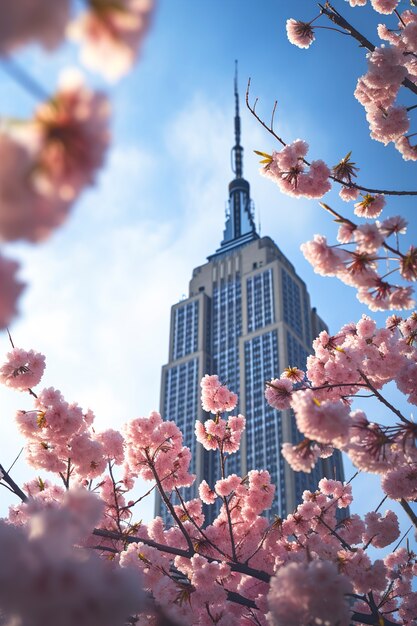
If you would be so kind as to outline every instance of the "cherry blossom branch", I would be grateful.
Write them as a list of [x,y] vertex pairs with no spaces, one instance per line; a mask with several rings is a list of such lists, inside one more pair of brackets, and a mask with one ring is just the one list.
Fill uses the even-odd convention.
[[128,504],[122,507],[120,507],[120,512],[131,509],[137,504],[149,495],[150,495],[157,485],[155,483],[147,492],[138,498],[130,504]]
[[320,522],[326,527],[329,532],[339,540],[342,546],[346,549],[351,552],[355,552],[356,550],[351,547],[349,543],[348,543],[338,534],[336,530],[332,529],[324,520],[321,515],[317,518],[319,522]]
[[52,99],[49,93],[19,65],[17,64],[15,60],[10,57],[7,57],[2,60],[2,67],[7,74],[26,91],[32,95],[37,101],[41,100],[42,101],[46,100],[52,102]]
[[20,498],[22,502],[27,502],[28,498],[26,495],[10,476],[8,472],[4,468],[0,463],[0,474],[1,478],[10,488],[12,492]]
[[[324,15],[334,23],[346,31],[355,39],[359,42],[360,46],[365,48],[372,52],[375,50],[375,45],[370,42],[367,38],[358,31],[328,2],[324,6],[319,3],[323,16]],[[410,79],[406,78],[401,82],[405,87],[417,95],[417,86]]]
[[402,413],[387,400],[374,386],[370,381],[368,377],[359,369],[357,370],[362,378],[367,384],[368,388],[370,389],[377,399],[398,416],[400,420],[408,425],[410,424],[410,421],[402,415]]
[[[353,228],[357,228],[357,224],[356,224],[348,218],[344,217],[335,210],[325,203],[323,202],[319,202],[319,205],[324,209],[335,217],[337,221],[340,221],[351,226]],[[403,258],[406,256],[400,252],[398,248],[394,248],[391,246],[385,240],[381,245],[387,250]],[[391,260],[397,260],[396,259],[389,259]]]
[[193,547],[191,539],[189,535],[181,521],[176,513],[174,508],[172,504],[169,500],[164,490],[160,479],[157,473],[153,462],[149,455],[148,449],[145,451],[149,466],[154,476],[157,486],[159,492],[166,506],[170,512],[172,516],[177,523],[180,530],[184,537],[189,548],[189,550],[193,551]]
[[405,499],[400,499],[400,504],[403,509],[412,522],[415,527],[417,528],[417,516],[415,512],[412,509],[410,505]]
[[[222,499],[224,503],[225,508],[228,522],[228,526],[231,543],[232,553],[232,557],[234,561],[237,561],[236,549],[234,537],[233,532],[233,528],[229,506],[229,504],[226,496],[223,496]],[[225,460],[223,450],[219,449],[220,458],[221,474],[223,480],[225,477]]]
[[[126,543],[142,543],[159,551],[177,556],[181,556],[189,559],[195,554],[199,553],[193,549],[186,550],[169,546],[165,544],[161,544],[152,540],[146,538],[130,536],[123,533],[122,534],[112,531],[94,528],[93,535],[109,539],[113,539],[117,541],[122,541]],[[247,575],[267,583],[270,581],[271,575],[262,570],[256,569],[242,563],[236,562],[231,562],[225,561],[231,570]],[[206,557],[209,562],[220,562],[218,558]]]
[[120,513],[118,502],[117,491],[115,479],[114,477],[112,465],[110,459],[108,463],[110,477],[112,482],[113,490],[113,495],[115,504],[116,516],[116,521],[117,527],[120,533],[122,533],[122,531]]
[[175,488],[175,490],[183,508],[189,520],[204,539],[206,543],[207,543],[220,554],[227,558],[231,558],[227,554],[220,549],[217,545],[212,542],[200,526],[196,522],[193,517],[189,513],[187,509],[186,504],[178,488]]
[[[328,177],[335,182],[342,185],[372,194],[377,194],[399,196],[413,196],[417,195],[417,190],[391,190],[371,188],[363,186],[353,182],[347,183],[346,181],[331,175]],[[253,106],[250,105],[249,98],[251,79],[249,78],[245,97],[246,105],[249,110],[262,127],[269,133],[283,146],[287,146],[287,143],[279,136],[275,132],[271,124],[269,127],[256,112],[256,106],[258,102],[258,98],[255,99]],[[310,166],[310,162],[304,158],[302,158],[302,162],[308,166]],[[274,112],[276,107],[276,102],[274,105]]]

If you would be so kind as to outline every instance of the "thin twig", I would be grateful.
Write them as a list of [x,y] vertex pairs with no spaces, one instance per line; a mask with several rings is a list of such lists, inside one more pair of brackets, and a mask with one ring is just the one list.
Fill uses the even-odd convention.
[[406,500],[402,498],[400,501],[400,504],[412,522],[415,527],[417,528],[417,516],[415,512],[412,509],[410,505]]
[[[352,182],[347,185],[346,181],[340,179],[331,175],[328,177],[339,184],[353,188],[372,194],[376,194],[400,196],[410,195],[412,196],[417,195],[417,190],[391,190],[371,188],[360,185]],[[274,131],[273,127],[267,125],[256,112],[256,106],[258,102],[258,98],[256,98],[252,107],[249,102],[249,98],[251,79],[249,78],[245,97],[246,105],[249,110],[262,127],[269,133],[283,146],[287,146],[287,143]],[[303,163],[309,167],[311,165],[309,161],[303,158]]]
[[43,100],[51,101],[51,97],[49,93],[19,65],[17,64],[15,60],[10,57],[2,58],[2,66],[5,72],[23,88],[29,93],[38,101],[45,101]]

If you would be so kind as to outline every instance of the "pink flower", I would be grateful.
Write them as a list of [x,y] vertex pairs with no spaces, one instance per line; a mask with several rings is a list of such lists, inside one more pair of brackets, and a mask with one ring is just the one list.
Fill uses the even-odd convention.
[[236,474],[232,474],[226,478],[218,480],[215,485],[215,492],[220,496],[225,497],[229,495],[238,488],[242,481],[241,477],[237,476]]
[[376,108],[368,112],[367,117],[370,125],[371,137],[387,145],[390,142],[394,142],[403,135],[408,132],[410,124],[406,108],[400,106],[396,107],[392,106],[384,110]]
[[334,445],[340,444],[346,440],[349,430],[349,407],[342,402],[337,402],[327,401],[321,402],[316,399],[313,391],[308,390],[294,392],[291,399],[291,406],[295,412],[297,425],[298,429],[308,438],[324,444],[330,443]]
[[271,580],[270,590],[268,594],[268,602],[275,626],[308,626],[313,623],[328,624],[337,624],[341,626],[348,626],[350,622],[350,612],[347,594],[351,593],[352,589],[347,577],[339,573],[335,564],[328,561],[313,560],[309,563],[291,563],[280,568]]
[[320,450],[319,446],[315,445],[308,439],[304,439],[301,443],[294,445],[290,443],[284,443],[281,450],[282,455],[294,471],[302,471],[308,473],[314,468],[320,455]]
[[348,243],[352,240],[353,234],[356,228],[355,224],[348,222],[343,222],[339,227],[337,236],[337,240],[341,243]]
[[402,156],[404,160],[410,160],[417,161],[417,145],[411,145],[409,140],[406,136],[402,136],[395,140],[395,146]]
[[0,22],[0,55],[8,54],[23,45],[38,41],[45,47],[49,49],[56,47],[64,37],[65,28],[70,12],[70,4],[69,0],[23,0],[16,2],[12,0],[2,0],[2,18]]
[[415,281],[417,277],[417,250],[414,246],[410,246],[410,247],[406,254],[403,255],[400,260],[400,273],[402,277],[406,280],[411,281]]
[[353,236],[358,245],[357,249],[359,252],[374,253],[377,251],[384,241],[384,237],[380,230],[378,221],[376,223],[360,225],[354,230]]
[[359,195],[359,189],[358,189],[354,187],[350,187],[342,186],[339,195],[342,200],[346,202],[352,201],[357,199]]
[[39,190],[46,195],[55,194],[64,201],[72,201],[86,185],[91,185],[94,181],[96,172],[102,166],[109,141],[109,131],[108,126],[110,110],[108,100],[104,94],[92,91],[84,86],[79,76],[74,74],[62,76],[60,87],[53,100],[40,105],[35,116],[35,124],[40,137],[40,149],[37,158],[37,168],[36,183]]
[[298,383],[304,381],[305,377],[305,372],[301,370],[296,367],[287,367],[282,373],[280,377],[282,379],[288,379],[292,381],[294,383]]
[[290,408],[290,401],[293,388],[293,384],[289,378],[284,378],[280,379],[274,379],[266,383],[265,397],[269,405],[278,410],[284,410]]
[[382,479],[381,484],[382,488],[387,495],[394,500],[399,500],[403,499],[412,501],[417,498],[417,469],[414,463],[414,466],[408,465],[401,466],[388,472]]
[[200,483],[199,488],[199,495],[202,501],[206,504],[213,504],[217,496],[216,492],[209,487],[208,483],[204,480]]
[[354,205],[354,213],[360,217],[371,218],[375,218],[379,216],[382,210],[386,203],[383,194],[378,194],[374,196],[369,194],[364,195],[362,200]]
[[12,351],[7,354],[7,361],[0,368],[0,382],[10,387],[23,391],[35,386],[39,383],[43,374],[45,366],[45,358],[42,354],[32,351],[34,350],[26,351],[15,347]]
[[233,410],[236,406],[238,400],[237,395],[227,389],[227,387],[220,382],[217,375],[205,375],[201,381],[202,394],[201,398],[203,409],[208,412],[216,413],[220,412]]
[[286,25],[287,35],[290,42],[291,43],[301,48],[308,48],[315,39],[314,30],[310,23],[307,23],[291,18],[287,20]]
[[20,265],[17,262],[6,259],[0,255],[0,330],[9,325],[15,315],[17,315],[17,299],[24,288],[24,284],[16,279],[16,274]]
[[316,273],[323,275],[333,276],[345,268],[344,264],[350,257],[349,253],[343,250],[328,245],[326,237],[319,235],[314,235],[314,239],[299,246],[305,257],[312,265]]
[[366,340],[370,339],[374,336],[376,328],[376,322],[369,317],[365,315],[363,315],[356,325],[358,336],[363,338]]
[[379,12],[379,13],[387,15],[392,13],[396,8],[398,4],[399,0],[371,0],[371,4],[375,11]]
[[53,228],[57,227],[65,218],[68,212],[68,204],[63,202],[52,196],[46,197],[41,195],[35,187],[33,177],[37,167],[36,160],[37,143],[30,129],[26,127],[20,129],[19,141],[6,132],[0,132],[0,160],[2,164],[0,171],[0,239],[7,240],[25,239],[31,241],[38,241],[45,238]]
[[407,225],[408,224],[406,220],[400,216],[393,216],[381,222],[380,227],[381,232],[387,237],[395,233],[400,234],[405,234]]
[[329,179],[331,172],[327,165],[321,160],[312,161],[308,170],[304,161],[308,148],[308,144],[298,138],[291,144],[286,145],[280,152],[273,152],[272,156],[268,157],[266,165],[261,169],[261,173],[272,180],[278,185],[282,192],[295,197],[320,198],[331,189],[331,185]]
[[128,72],[138,55],[148,29],[154,6],[154,0],[121,0],[117,3],[106,0],[100,0],[89,4],[89,10],[81,14],[69,27],[69,36],[82,44],[81,55],[81,60],[88,68],[99,72],[112,81],[117,79]]
[[365,515],[366,531],[363,535],[363,543],[370,543],[377,548],[383,548],[397,540],[400,534],[398,519],[395,513],[389,510],[385,512],[383,518],[379,512],[370,512]]

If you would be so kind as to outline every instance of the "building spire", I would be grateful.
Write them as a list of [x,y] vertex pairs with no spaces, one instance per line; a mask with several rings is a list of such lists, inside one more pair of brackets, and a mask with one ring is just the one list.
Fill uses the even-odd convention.
[[238,82],[238,63],[236,59],[235,64],[234,93],[235,99],[235,116],[234,120],[235,138],[235,144],[232,150],[232,170],[237,178],[242,178],[243,174],[243,149],[240,144],[241,124],[240,125],[239,105]]
[[250,197],[250,185],[243,177],[243,148],[240,143],[241,129],[239,110],[238,78],[237,67],[237,61],[235,61],[234,93],[235,105],[234,129],[235,137],[235,144],[232,149],[231,155],[232,159],[232,170],[235,176],[229,185],[229,195],[228,206],[226,214],[226,221],[223,240],[218,250],[208,258],[211,259],[232,249],[250,242],[259,238],[254,221],[253,212],[253,203]]

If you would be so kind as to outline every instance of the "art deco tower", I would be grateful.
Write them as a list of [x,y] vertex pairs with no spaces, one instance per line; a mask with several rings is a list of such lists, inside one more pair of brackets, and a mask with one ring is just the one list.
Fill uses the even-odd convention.
[[[256,230],[249,183],[243,178],[243,149],[240,143],[240,122],[237,83],[235,78],[235,144],[232,150],[232,158],[234,178],[229,185],[229,199],[224,236],[219,248],[208,258],[208,262],[194,269],[189,286],[189,296],[172,307],[168,364],[162,368],[160,411],[164,419],[175,421],[183,433],[185,445],[191,448],[193,461],[190,471],[197,474],[197,484],[204,478],[211,487],[219,476],[216,453],[205,451],[194,437],[195,419],[205,421],[208,417],[201,408],[199,382],[204,374],[215,374],[240,397],[237,411],[245,415],[247,421],[240,452],[229,456],[227,472],[244,476],[250,469],[268,469],[273,483],[277,486],[272,512],[284,516],[294,509],[305,489],[316,489],[318,481],[325,475],[343,480],[343,469],[339,452],[330,459],[320,461],[311,474],[292,471],[279,452],[283,442],[300,440],[291,411],[277,411],[268,406],[264,398],[265,381],[278,376],[285,367],[297,366],[304,370],[307,355],[311,352],[312,339],[326,326],[311,306],[306,286],[290,262],[269,237],[260,237]],[[156,500],[156,514],[167,518],[161,502]],[[195,487],[183,490],[187,500],[196,496]]]

